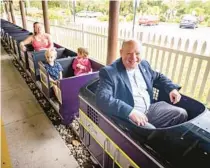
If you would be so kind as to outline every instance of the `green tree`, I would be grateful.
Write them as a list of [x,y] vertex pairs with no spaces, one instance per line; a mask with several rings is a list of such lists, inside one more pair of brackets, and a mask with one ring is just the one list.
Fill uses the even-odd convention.
[[124,1],[120,1],[120,15],[125,16],[129,14],[129,13],[133,13],[133,1],[126,1],[122,0]]
[[[30,7],[36,7],[34,8],[42,9],[42,5],[41,1],[30,1]],[[26,4],[28,8],[28,4],[26,2]]]
[[160,10],[159,6],[153,6],[152,8],[154,16],[155,15],[159,15],[160,14]]
[[140,2],[140,4],[137,10],[139,12],[143,14],[144,13],[146,13],[149,7],[149,4],[148,6],[147,2]]
[[203,3],[203,6],[202,6],[205,11],[205,14],[210,16],[210,1]]
[[200,7],[197,7],[193,9],[196,13],[197,16],[201,16],[204,15],[205,11],[206,10]]

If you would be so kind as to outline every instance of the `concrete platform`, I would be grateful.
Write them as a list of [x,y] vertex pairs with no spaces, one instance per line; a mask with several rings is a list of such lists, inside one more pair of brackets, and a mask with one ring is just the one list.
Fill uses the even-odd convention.
[[[19,73],[14,66],[12,62],[12,57],[8,56],[1,46],[1,108],[2,116],[3,123],[0,124],[4,126],[6,137],[6,143],[4,143],[4,147],[8,144],[8,148],[2,148],[2,153],[4,156],[5,154],[4,150],[8,150],[9,152],[10,159],[5,160],[11,160],[11,164],[13,168],[75,168],[80,167],[76,161],[73,156],[69,154],[69,150],[54,127],[41,108],[25,82]],[[2,164],[2,168],[7,168],[11,166],[5,165]]]

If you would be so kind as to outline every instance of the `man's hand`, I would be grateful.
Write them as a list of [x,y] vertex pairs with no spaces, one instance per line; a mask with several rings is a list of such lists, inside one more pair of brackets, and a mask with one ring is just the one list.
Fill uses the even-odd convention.
[[129,115],[129,118],[139,126],[144,126],[148,121],[148,120],[145,114],[137,111],[134,109],[133,109]]
[[181,97],[180,93],[175,89],[173,90],[169,93],[170,101],[174,104],[178,103],[180,101]]

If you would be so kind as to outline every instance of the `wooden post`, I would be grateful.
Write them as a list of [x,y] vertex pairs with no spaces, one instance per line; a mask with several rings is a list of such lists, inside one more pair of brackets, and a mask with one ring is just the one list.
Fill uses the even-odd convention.
[[8,2],[6,1],[4,1],[5,5],[5,9],[7,14],[7,18],[9,22],[12,22],[10,12],[8,8]]
[[16,23],[16,22],[14,14],[13,5],[13,1],[11,1],[9,2],[10,8],[10,10],[12,18],[12,21],[15,25]]
[[43,14],[44,24],[45,28],[45,32],[50,34],[50,28],[48,16],[48,4],[47,0],[42,0],[42,4]]
[[119,0],[115,1],[110,1],[109,4],[109,20],[108,37],[107,61],[106,64],[108,65],[112,63],[116,58],[117,57],[117,53],[118,35],[118,28],[119,14],[119,10],[120,4]]
[[21,0],[19,1],[20,9],[21,13],[22,23],[24,29],[27,29],[26,18],[26,16],[24,4],[23,0]]

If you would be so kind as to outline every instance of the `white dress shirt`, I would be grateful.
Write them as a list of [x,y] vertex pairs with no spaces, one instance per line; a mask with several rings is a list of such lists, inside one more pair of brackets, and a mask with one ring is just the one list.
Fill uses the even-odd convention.
[[135,111],[146,113],[150,105],[150,98],[149,94],[147,90],[147,86],[143,76],[139,68],[138,67],[136,68],[131,70],[127,70],[127,72],[132,89],[132,91],[134,102],[134,110],[137,110]]

